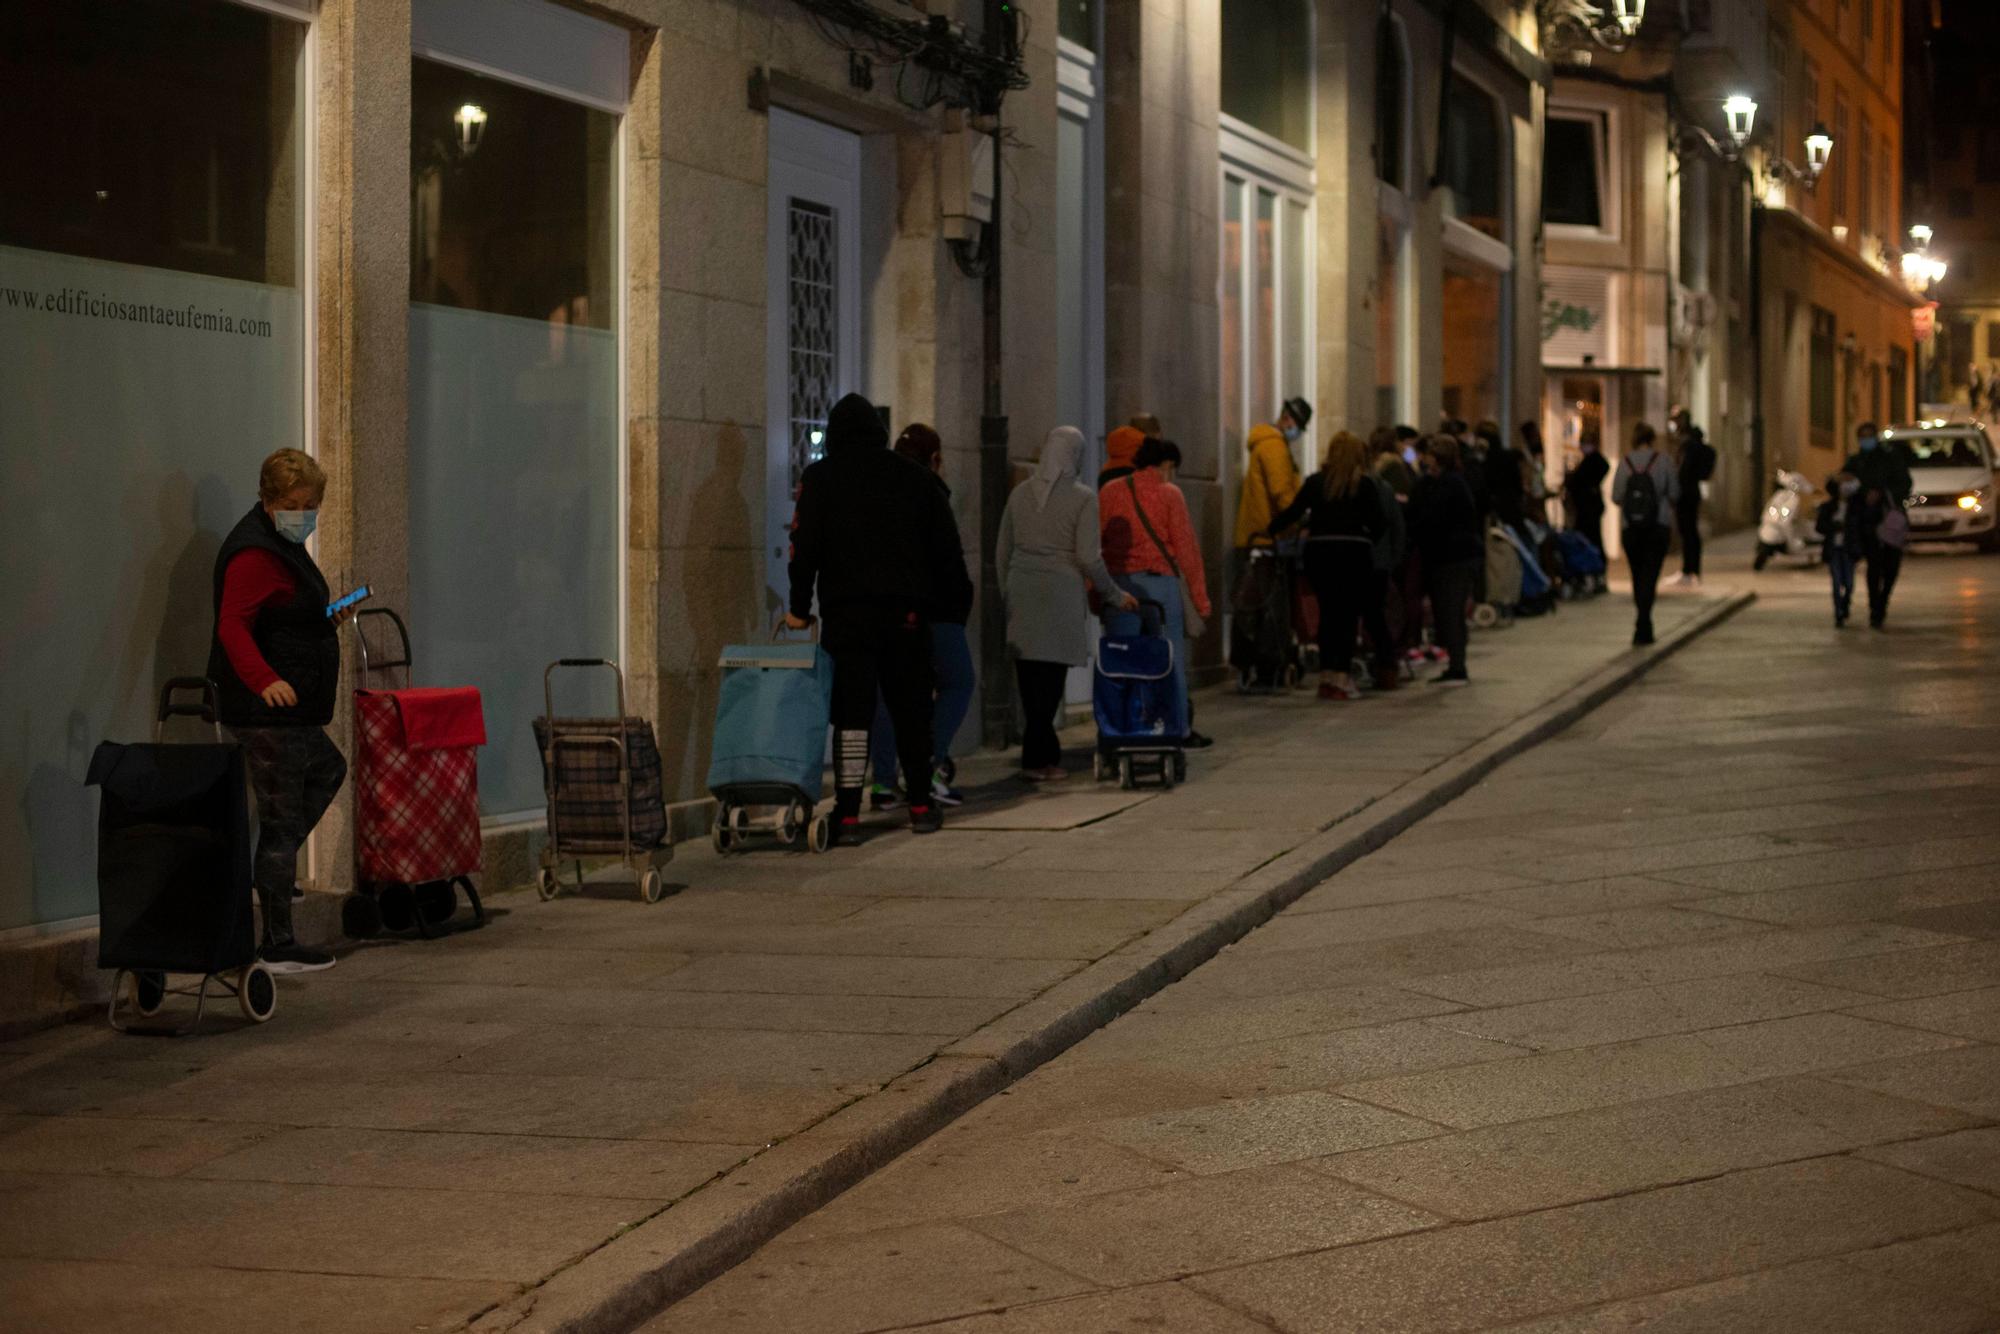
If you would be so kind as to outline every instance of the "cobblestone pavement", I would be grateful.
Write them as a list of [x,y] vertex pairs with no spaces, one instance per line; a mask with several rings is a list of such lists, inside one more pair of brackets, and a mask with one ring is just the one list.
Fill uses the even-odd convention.
[[[951,1064],[1001,1078],[993,1056],[939,1054],[1031,1016],[1100,971],[1142,968],[1148,933],[1173,927],[1285,853],[1501,731],[1607,666],[1629,660],[1629,606],[1606,599],[1475,638],[1472,690],[1413,689],[1351,705],[1210,694],[1200,717],[1219,745],[1192,757],[1190,782],[1172,792],[1121,793],[1080,776],[1050,793],[1030,794],[995,756],[965,766],[988,779],[939,836],[918,840],[888,824],[868,846],[815,858],[768,847],[725,861],[702,845],[684,849],[669,870],[682,892],[649,907],[623,882],[544,904],[527,894],[494,894],[489,929],[436,942],[381,943],[354,951],[333,972],[283,981],[276,1020],[253,1030],[225,1012],[199,1040],[118,1038],[93,1021],[0,1044],[0,1328],[206,1330],[233,1324],[328,1332],[450,1328],[480,1318],[482,1331],[548,1320],[565,1292],[589,1305],[607,1268],[627,1279],[663,1262],[652,1235],[709,1235],[685,1220],[754,1215],[812,1152],[846,1152],[848,1125],[877,1126]],[[1486,925],[1519,915],[1474,904],[1441,905],[1463,965],[1579,951],[1576,941]],[[1716,600],[1673,598],[1661,622],[1669,634]],[[1412,1017],[1452,1007],[1379,993]],[[1368,950],[1396,950],[1391,923],[1377,923]]]
[[2000,1327],[2000,560],[1944,551],[1912,556],[1886,633],[1833,629],[1821,575],[1773,568],[1756,578],[1761,600],[1588,718],[1323,885],[1216,959],[958,1121],[644,1327],[653,1334],[917,1329],[964,1334],[1309,1331],[1992,1331]]

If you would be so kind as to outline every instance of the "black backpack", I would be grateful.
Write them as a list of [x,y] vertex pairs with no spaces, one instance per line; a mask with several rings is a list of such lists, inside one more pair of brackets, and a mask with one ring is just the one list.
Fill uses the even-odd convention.
[[1660,487],[1649,471],[1659,456],[1655,451],[1644,468],[1633,467],[1628,477],[1621,507],[1624,527],[1659,526]]

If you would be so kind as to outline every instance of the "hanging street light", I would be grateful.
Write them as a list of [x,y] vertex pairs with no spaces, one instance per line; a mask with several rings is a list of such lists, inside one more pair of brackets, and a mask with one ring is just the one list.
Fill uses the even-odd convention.
[[1723,105],[1730,139],[1739,150],[1748,142],[1753,132],[1758,103],[1751,97],[1741,93],[1730,96]]
[[467,157],[476,151],[482,139],[488,116],[482,106],[467,102],[454,113],[453,120],[458,130],[458,140],[462,151]]

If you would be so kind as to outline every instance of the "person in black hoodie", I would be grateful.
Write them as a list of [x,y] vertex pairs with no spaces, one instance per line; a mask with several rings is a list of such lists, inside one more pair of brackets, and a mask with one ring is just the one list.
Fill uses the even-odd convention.
[[[887,431],[874,407],[860,394],[848,394],[829,413],[824,456],[802,474],[793,530],[787,626],[800,630],[813,625],[815,596],[823,623],[821,642],[836,664],[831,718],[835,733],[835,840],[849,846],[859,841],[858,825],[868,760],[868,737],[879,691],[888,704],[904,773],[920,776],[931,771],[933,682],[931,622],[967,601],[970,585],[956,523],[938,481],[919,465],[890,451]],[[909,807],[912,829],[926,834],[942,827],[939,806],[918,783]]]
[[[936,753],[934,768],[927,774],[904,772],[904,784],[920,796],[923,785],[928,781],[932,798],[946,807],[962,804],[963,796],[952,784],[955,767],[949,749],[968,711],[976,685],[976,674],[966,630],[974,597],[969,578],[961,587],[945,590],[930,624],[934,681],[933,741]],[[871,736],[869,805],[876,810],[891,809],[898,801],[895,783],[898,767],[896,735],[885,695],[879,699]],[[932,477],[948,501],[951,493],[942,476],[943,458],[941,436],[928,424],[912,423],[899,434],[892,452],[917,464]]]
[[1420,552],[1430,598],[1436,641],[1449,655],[1448,669],[1433,681],[1435,685],[1466,685],[1467,605],[1485,560],[1479,510],[1471,489],[1461,472],[1458,439],[1444,434],[1432,439],[1422,456],[1424,474],[1412,496],[1409,509],[1410,533]]
[[259,833],[252,874],[263,916],[260,956],[274,974],[313,971],[333,966],[331,954],[301,946],[294,937],[292,908],[299,851],[342,787],[347,762],[323,729],[333,718],[340,666],[337,628],[352,612],[329,617],[330,588],[304,544],[314,529],[327,478],[316,461],[298,449],[280,449],[267,458],[260,469],[259,500],[223,540],[213,570],[215,615],[207,676],[217,685],[219,717],[241,744],[258,814]]
[[1584,536],[1602,556],[1605,551],[1603,525],[1606,509],[1603,491],[1604,482],[1611,470],[1602,453],[1600,443],[1595,438],[1586,437],[1582,443],[1582,457],[1566,474],[1562,485],[1568,502],[1571,528]]
[[1679,495],[1675,510],[1676,522],[1682,545],[1683,567],[1678,584],[1696,587],[1700,586],[1703,545],[1700,524],[1703,499],[1702,486],[1713,476],[1717,452],[1706,442],[1702,429],[1692,423],[1687,408],[1677,408],[1670,420],[1678,441],[1678,475]]

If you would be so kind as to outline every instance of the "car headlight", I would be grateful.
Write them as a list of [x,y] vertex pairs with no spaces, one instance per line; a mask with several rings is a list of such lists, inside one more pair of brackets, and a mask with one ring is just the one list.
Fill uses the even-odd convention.
[[1957,499],[1957,505],[1960,510],[1970,512],[1980,512],[1992,501],[1992,487],[1977,488],[1961,494]]

